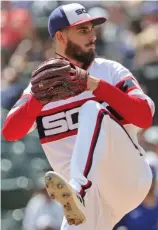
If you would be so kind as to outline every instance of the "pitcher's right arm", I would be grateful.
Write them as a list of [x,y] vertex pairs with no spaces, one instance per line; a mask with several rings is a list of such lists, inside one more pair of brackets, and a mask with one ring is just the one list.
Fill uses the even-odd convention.
[[36,119],[39,114],[40,114],[41,110],[43,107],[42,103],[36,100],[36,98],[32,95],[30,90],[31,88],[31,83],[26,89],[21,97],[16,103],[10,111],[7,116],[3,126],[2,133],[5,139],[9,141],[15,141],[24,137],[28,132],[33,131],[36,127]]

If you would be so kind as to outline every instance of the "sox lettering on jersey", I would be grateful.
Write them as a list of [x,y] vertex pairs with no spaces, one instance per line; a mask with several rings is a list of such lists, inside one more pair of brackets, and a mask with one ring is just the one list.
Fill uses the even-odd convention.
[[[78,102],[74,103],[73,102],[72,108],[70,103],[70,107],[61,107],[63,108],[56,111],[57,110],[48,110],[48,112],[44,111],[36,120],[38,128],[38,131],[41,143],[42,143],[59,140],[60,139],[77,134],[78,124],[78,117],[80,108],[83,103],[84,102],[88,100],[86,99],[87,100],[82,100],[79,104]],[[106,106],[107,110],[121,123],[123,124],[124,120],[120,115],[115,112],[117,111],[112,110],[110,106]],[[98,103],[102,103],[101,101]]]
[[43,129],[44,127],[44,132],[45,136],[55,135],[61,133],[66,132],[70,130],[73,130],[78,128],[78,115],[79,109],[80,107],[76,108],[74,108],[69,110],[65,112],[64,111],[53,115],[43,117],[42,119]]
[[[93,97],[92,98],[82,99],[84,100],[77,101],[48,110],[44,111],[42,111],[40,115],[37,117],[36,121],[38,129],[38,131],[41,143],[46,143],[51,141],[55,141],[69,136],[75,135],[77,134],[78,124],[78,118],[80,107],[87,101],[91,99],[97,101],[97,99]],[[102,103],[101,100],[100,103]]]

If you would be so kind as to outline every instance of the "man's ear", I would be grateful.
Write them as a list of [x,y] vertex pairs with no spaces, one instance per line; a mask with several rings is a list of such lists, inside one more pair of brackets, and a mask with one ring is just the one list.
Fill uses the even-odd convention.
[[63,32],[59,31],[57,31],[55,35],[57,41],[61,42],[62,43],[66,43],[66,36]]

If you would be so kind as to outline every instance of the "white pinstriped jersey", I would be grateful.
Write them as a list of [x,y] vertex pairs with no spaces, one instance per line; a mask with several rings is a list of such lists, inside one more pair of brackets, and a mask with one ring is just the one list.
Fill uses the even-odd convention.
[[[77,96],[68,99],[55,102],[51,102],[44,106],[41,112],[31,130],[31,131],[37,127],[39,134],[41,144],[50,164],[54,170],[64,175],[68,176],[69,170],[69,166],[72,152],[76,137],[78,124],[78,113],[81,105],[86,101],[90,99],[96,99],[91,92],[87,91]],[[131,72],[120,64],[116,62],[100,58],[96,58],[87,70],[93,76],[103,80],[109,83],[114,86],[116,86],[126,93],[133,95],[142,99],[147,100],[153,115],[154,111],[154,104],[148,96],[144,94],[135,78],[133,77]],[[115,112],[110,108],[108,104],[104,102],[103,106],[113,113],[118,120],[122,123],[129,134],[132,138],[134,142],[138,145],[137,136],[138,127],[128,123]],[[30,84],[24,92],[24,94],[30,93]],[[86,123],[85,126],[86,129]]]

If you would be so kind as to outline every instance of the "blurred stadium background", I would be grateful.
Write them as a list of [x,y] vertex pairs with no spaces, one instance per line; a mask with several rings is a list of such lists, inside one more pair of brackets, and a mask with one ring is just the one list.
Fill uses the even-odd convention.
[[[154,1],[129,1],[80,1],[88,10],[90,14],[95,16],[100,14],[109,16],[108,22],[102,26],[95,29],[98,37],[96,44],[98,55],[110,59],[120,62],[131,70],[145,91],[155,102],[156,108],[153,125],[150,129],[140,131],[139,136],[140,142],[146,151],[149,158],[155,162],[158,156],[158,2]],[[2,76],[1,83],[1,124],[3,125],[4,120],[9,110],[20,96],[24,89],[29,83],[32,71],[44,60],[54,56],[54,52],[53,43],[49,37],[47,29],[47,23],[48,17],[52,10],[58,6],[64,4],[70,3],[73,1],[1,1],[1,72]],[[37,230],[59,229],[59,226],[44,226],[39,223],[45,223],[50,221],[48,207],[46,208],[48,212],[44,214],[39,212],[36,216],[33,211],[34,201],[28,206],[28,213],[32,216],[32,226],[28,224],[31,219],[25,217],[25,208],[34,193],[40,194],[44,194],[43,185],[43,175],[50,167],[39,142],[37,133],[33,132],[24,138],[16,142],[6,142],[1,136],[1,206],[2,230],[18,230],[22,229]],[[35,203],[42,202],[42,198],[39,196]],[[58,204],[52,204],[55,208]],[[60,220],[59,214],[56,218]]]

